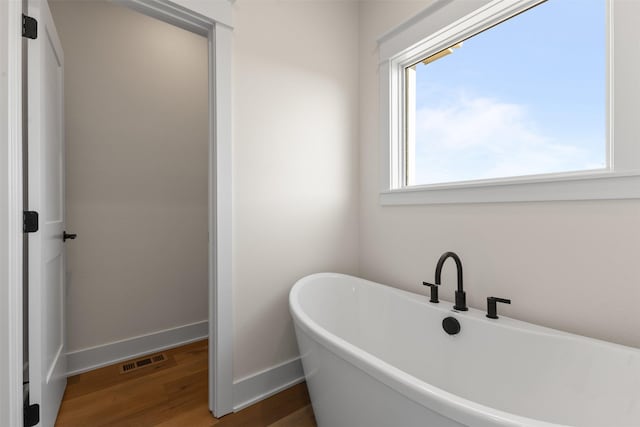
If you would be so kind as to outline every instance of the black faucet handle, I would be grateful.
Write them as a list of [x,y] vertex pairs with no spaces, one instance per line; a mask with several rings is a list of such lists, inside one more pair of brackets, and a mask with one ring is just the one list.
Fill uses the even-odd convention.
[[438,294],[438,287],[439,285],[426,282],[422,281],[424,286],[429,286],[431,291],[430,296],[430,302],[433,303],[439,303]]
[[486,317],[493,319],[498,319],[499,317],[497,314],[497,303],[511,304],[511,300],[502,298],[494,297],[487,297],[487,313]]

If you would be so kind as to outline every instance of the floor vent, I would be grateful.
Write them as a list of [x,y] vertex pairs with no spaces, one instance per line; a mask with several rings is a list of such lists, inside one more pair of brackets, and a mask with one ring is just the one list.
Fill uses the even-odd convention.
[[126,362],[121,365],[120,369],[120,373],[122,374],[130,372],[148,366],[163,362],[167,360],[165,353],[160,353],[135,360]]

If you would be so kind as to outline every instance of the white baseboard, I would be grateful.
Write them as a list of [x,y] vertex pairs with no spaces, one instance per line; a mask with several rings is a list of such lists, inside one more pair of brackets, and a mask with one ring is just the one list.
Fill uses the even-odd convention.
[[208,337],[208,320],[156,332],[102,345],[67,353],[67,376],[71,376],[148,354],[191,343]]
[[233,394],[234,412],[239,411],[251,405],[269,397],[279,392],[304,381],[304,374],[301,359],[298,357],[285,362],[244,378],[234,381]]

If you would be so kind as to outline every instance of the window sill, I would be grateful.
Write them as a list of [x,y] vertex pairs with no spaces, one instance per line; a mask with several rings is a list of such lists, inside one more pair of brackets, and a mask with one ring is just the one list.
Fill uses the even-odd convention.
[[380,192],[380,204],[384,206],[474,203],[492,203],[590,200],[640,199],[640,172],[620,173],[602,171],[589,173],[557,175],[550,177],[526,177],[519,179],[501,179],[407,187]]

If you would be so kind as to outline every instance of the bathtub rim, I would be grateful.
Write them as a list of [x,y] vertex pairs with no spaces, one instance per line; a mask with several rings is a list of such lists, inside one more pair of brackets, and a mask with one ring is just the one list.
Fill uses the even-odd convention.
[[499,323],[485,317],[483,311],[471,308],[465,313],[453,310],[453,304],[444,300],[437,306],[430,304],[425,296],[353,276],[339,273],[325,272],[308,275],[298,280],[293,286],[289,295],[290,310],[295,323],[307,336],[340,358],[348,362],[375,379],[415,402],[460,423],[473,426],[496,425],[507,427],[523,426],[540,427],[560,427],[565,425],[525,417],[480,404],[432,385],[409,374],[350,343],[325,329],[313,320],[301,307],[299,296],[305,286],[319,279],[341,279],[354,280],[366,286],[378,287],[401,298],[412,300],[429,308],[444,313],[454,313],[458,316],[475,321],[491,323],[495,327],[522,330],[531,333],[587,342],[599,346],[606,346],[609,350],[620,351],[638,350],[633,348],[573,334],[520,321],[501,315]]

